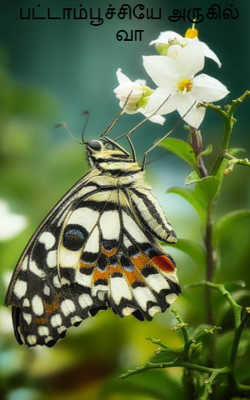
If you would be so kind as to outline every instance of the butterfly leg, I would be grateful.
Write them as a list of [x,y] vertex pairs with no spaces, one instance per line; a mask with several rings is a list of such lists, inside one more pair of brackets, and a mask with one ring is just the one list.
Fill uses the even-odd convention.
[[158,146],[158,145],[172,133],[175,131],[175,130],[183,120],[183,119],[190,111],[194,106],[196,104],[196,100],[187,111],[178,121],[172,129],[168,132],[160,139],[155,143],[147,150],[144,152],[143,159],[141,167],[142,171],[145,169],[146,160],[148,153]]
[[100,136],[101,137],[107,137],[109,133],[118,121],[121,115],[122,115],[127,104],[130,96],[132,93],[132,91],[131,91],[128,96],[122,108],[117,115],[113,121],[108,126]]
[[137,160],[135,148],[132,141],[130,137],[130,134],[127,134],[126,137],[130,145],[132,153],[133,161],[136,162],[137,162]]
[[145,118],[140,122],[133,128],[129,131],[119,136],[114,139],[116,141],[124,137],[125,136],[129,136],[135,131],[148,120],[155,115],[156,115],[159,110],[167,101],[170,97],[172,95],[169,95],[160,106],[156,109],[154,113]]
[[[156,147],[166,138],[175,130],[176,126],[171,130],[159,140],[152,146],[147,150],[144,152],[143,159],[141,167],[142,172],[145,168],[146,160],[148,153],[154,149]],[[181,120],[182,122],[182,119]]]

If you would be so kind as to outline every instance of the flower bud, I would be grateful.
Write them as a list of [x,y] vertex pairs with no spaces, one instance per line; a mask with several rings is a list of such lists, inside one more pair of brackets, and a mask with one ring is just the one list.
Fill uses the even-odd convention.
[[119,84],[119,86],[114,89],[115,96],[121,101],[119,105],[125,113],[130,114],[141,113],[151,121],[162,125],[165,121],[165,118],[160,115],[150,115],[153,113],[148,113],[144,110],[147,104],[150,97],[154,91],[150,87],[146,86],[146,81],[141,79],[136,80],[132,82],[122,71],[119,67],[116,73]]
[[168,50],[167,55],[168,56],[174,59],[176,58],[179,53],[182,49],[182,46],[180,45],[171,45]]
[[155,46],[156,51],[161,55],[163,56],[167,56],[168,51],[169,47],[169,45],[168,44],[156,43]]
[[198,37],[198,30],[195,28],[188,28],[185,34],[185,38],[188,38],[193,39],[197,37]]
[[143,86],[139,83],[129,81],[131,82],[122,82],[118,87],[114,89],[114,93],[115,93],[117,98],[124,104],[125,104],[127,100],[126,109],[130,110],[134,110],[138,107],[138,103],[144,95],[144,91]]

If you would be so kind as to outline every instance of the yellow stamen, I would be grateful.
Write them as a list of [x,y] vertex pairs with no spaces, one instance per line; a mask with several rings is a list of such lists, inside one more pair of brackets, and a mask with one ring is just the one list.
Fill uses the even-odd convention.
[[185,38],[189,38],[194,39],[192,38],[198,37],[198,30],[195,28],[191,28],[187,29],[187,30],[185,34]]
[[182,81],[181,81],[178,86],[179,91],[181,91],[185,93],[186,92],[188,92],[192,90],[193,86],[193,82],[191,80],[187,79]]

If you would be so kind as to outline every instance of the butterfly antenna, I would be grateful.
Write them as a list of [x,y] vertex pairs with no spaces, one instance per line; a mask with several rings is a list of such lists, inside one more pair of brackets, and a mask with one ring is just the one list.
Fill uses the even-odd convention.
[[86,144],[86,142],[84,140],[84,136],[87,125],[89,120],[89,116],[90,114],[88,110],[84,110],[81,114],[83,116],[85,116],[85,121],[82,131],[82,143]]
[[109,133],[113,128],[119,119],[120,117],[124,112],[124,110],[133,91],[133,89],[129,94],[122,108],[119,112],[115,118],[112,122],[112,123],[108,125],[108,126],[100,136],[100,137],[107,136]]
[[53,127],[57,128],[64,127],[65,129],[73,140],[78,143],[81,144],[85,143],[86,142],[79,141],[74,137],[70,130],[68,126],[65,122],[62,122],[58,123]]
[[115,141],[119,140],[125,136],[129,136],[142,125],[148,120],[152,117],[157,114],[157,113],[160,109],[168,100],[171,96],[171,93],[158,108],[150,115],[144,119],[133,128],[129,131],[119,136],[114,139]]

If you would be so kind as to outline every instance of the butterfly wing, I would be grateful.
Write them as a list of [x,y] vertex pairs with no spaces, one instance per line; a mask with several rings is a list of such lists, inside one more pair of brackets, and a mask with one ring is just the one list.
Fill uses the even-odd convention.
[[[10,283],[5,302],[6,305],[12,305],[12,312],[14,329],[17,340],[21,344],[26,343],[29,347],[37,344],[51,346],[61,337],[65,335],[66,329],[70,326],[79,324],[88,314],[89,309],[101,306],[85,295],[83,289],[77,285],[69,285],[69,282],[61,280],[59,273],[60,267],[59,263],[60,259],[59,255],[61,237],[65,229],[65,223],[79,202],[84,200],[90,193],[98,192],[98,185],[93,184],[93,179],[99,175],[99,171],[93,170],[80,180],[76,184],[53,209],[41,224],[26,247],[17,265]],[[82,302],[85,301],[86,308],[80,307],[78,300],[82,294]]]
[[[91,299],[95,299],[95,304],[102,308],[109,306],[113,311],[122,317],[132,314],[141,320],[145,319],[150,320],[156,312],[163,312],[177,297],[180,291],[178,283],[174,261],[156,242],[156,238],[142,222],[144,215],[133,206],[131,194],[114,186],[110,188],[103,188],[101,192],[89,194],[87,198],[80,202],[72,213],[67,221],[59,251],[60,263],[60,276],[67,281],[82,286]],[[76,246],[74,236],[71,241],[65,240],[68,233],[73,231],[80,237],[86,238]],[[168,236],[172,243],[176,238],[172,228],[168,222],[169,231]],[[157,208],[156,201],[154,197],[154,203]]]
[[[117,207],[103,215],[107,222],[103,224],[101,231],[102,238],[101,243],[106,240],[105,246],[102,250],[102,256],[106,261],[102,263],[105,267],[100,270],[98,263],[98,268],[94,270],[93,280],[95,291],[102,290],[104,285],[108,285],[108,296],[110,308],[122,317],[132,314],[140,320],[146,319],[150,321],[155,313],[165,311],[176,298],[180,292],[174,261],[155,240],[160,234],[156,236],[147,223],[143,224],[144,220],[148,219],[149,211],[143,213],[133,206],[132,195],[134,191],[129,190],[123,191],[117,190]],[[171,226],[163,214],[162,224],[168,223],[168,237],[170,242],[176,241],[176,236]],[[154,213],[160,207],[156,200],[153,196],[154,204]],[[149,201],[151,191],[147,191]]]
[[167,219],[161,207],[156,198],[153,194],[151,188],[145,184],[137,185],[127,190],[128,199],[131,207],[132,208],[146,230],[149,232],[157,239],[167,243],[175,243],[177,240],[176,235],[170,223]]
[[[16,337],[20,344],[24,343],[29,346],[42,345],[52,346],[65,335],[68,328],[73,325],[77,326],[84,319],[91,315],[95,315],[99,310],[109,308],[122,317],[132,314],[139,319],[151,320],[156,312],[164,311],[177,297],[179,290],[174,261],[156,242],[156,238],[167,233],[169,239],[175,237],[171,227],[158,229],[150,227],[152,217],[148,218],[148,205],[142,210],[133,197],[135,192],[108,185],[110,178],[101,176],[95,169],[75,185],[72,189],[52,211],[39,228],[25,250],[14,273],[6,299],[6,305],[13,305],[13,320]],[[155,198],[154,205],[150,212],[157,216],[157,206]]]

